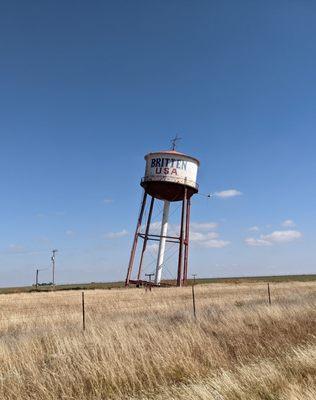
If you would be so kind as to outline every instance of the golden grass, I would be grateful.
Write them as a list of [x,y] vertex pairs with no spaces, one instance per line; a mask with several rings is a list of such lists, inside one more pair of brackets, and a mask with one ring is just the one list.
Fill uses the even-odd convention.
[[267,399],[316,400],[316,282],[292,282],[271,284],[272,306],[268,306],[266,283],[196,285],[197,321],[193,319],[191,288],[153,289],[150,293],[140,289],[97,290],[85,292],[86,310],[86,331],[82,332],[81,292],[74,291],[62,292],[0,295],[0,397],[6,400],[64,399],[71,400],[139,399],[252,400]]

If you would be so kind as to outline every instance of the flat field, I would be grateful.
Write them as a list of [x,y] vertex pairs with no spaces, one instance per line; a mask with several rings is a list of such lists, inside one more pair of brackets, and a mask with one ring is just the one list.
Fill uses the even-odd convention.
[[0,296],[0,398],[7,400],[69,400],[144,399],[255,400],[259,399],[274,400],[316,400],[316,282],[274,282],[270,284],[272,305],[268,303],[267,286],[266,282],[250,282],[205,284],[195,286],[196,306],[196,320],[193,315],[191,287],[181,288],[154,288],[151,292],[140,289],[91,290],[85,292],[86,330],[82,329],[81,291],[4,294]]

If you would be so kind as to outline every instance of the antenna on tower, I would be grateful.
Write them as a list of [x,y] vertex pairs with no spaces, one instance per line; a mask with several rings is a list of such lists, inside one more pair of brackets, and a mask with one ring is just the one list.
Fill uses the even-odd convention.
[[177,141],[181,140],[182,138],[178,136],[178,134],[176,134],[176,135],[171,141],[171,150],[174,151],[177,145]]

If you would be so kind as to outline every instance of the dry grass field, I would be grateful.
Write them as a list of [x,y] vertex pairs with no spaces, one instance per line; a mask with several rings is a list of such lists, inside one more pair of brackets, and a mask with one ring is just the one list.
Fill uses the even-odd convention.
[[267,285],[261,282],[252,283],[196,285],[197,321],[192,314],[191,288],[154,289],[150,292],[140,289],[93,290],[85,292],[86,312],[86,331],[82,331],[81,292],[75,291],[43,293],[27,293],[0,295],[0,397],[6,400],[67,400],[145,399],[254,400],[260,399],[273,400],[316,400],[316,282],[287,282],[271,284],[272,306],[267,303]]

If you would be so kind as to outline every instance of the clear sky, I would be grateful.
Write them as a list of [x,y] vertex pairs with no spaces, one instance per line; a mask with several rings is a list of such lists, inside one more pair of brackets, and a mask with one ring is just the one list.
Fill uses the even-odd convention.
[[[200,276],[228,276],[300,273],[315,273],[316,139],[316,3],[312,1],[228,1],[194,0],[138,1],[13,1],[0,3],[0,219],[0,286],[28,284],[34,279],[35,269],[50,267],[50,250],[58,248],[56,278],[58,282],[106,281],[124,279],[141,196],[139,181],[144,172],[144,153],[169,147],[171,138],[178,132],[182,138],[178,149],[201,159],[199,179],[201,193],[216,193],[211,200],[195,195],[192,207],[192,243],[189,268]],[[175,258],[171,257],[165,273],[175,274]],[[40,272],[40,280],[50,281],[50,270]],[[151,247],[148,263],[156,253]]]

